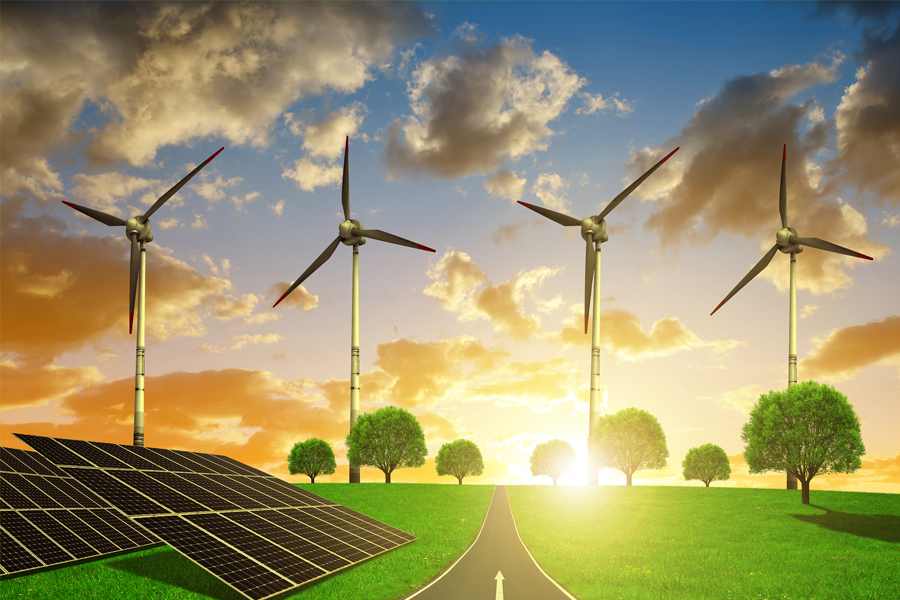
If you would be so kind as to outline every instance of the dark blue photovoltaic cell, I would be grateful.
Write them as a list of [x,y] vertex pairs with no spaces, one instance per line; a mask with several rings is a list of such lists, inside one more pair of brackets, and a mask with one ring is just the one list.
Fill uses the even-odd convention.
[[137,455],[133,450],[135,448],[141,449],[143,447],[134,447],[136,446],[127,447],[115,444],[99,442],[89,442],[94,446],[124,463],[133,468],[143,470],[159,470],[160,468],[153,463]]
[[0,511],[0,526],[9,534],[16,538],[18,542],[26,547],[46,565],[50,565],[74,560],[74,558],[17,513],[12,511]]
[[119,460],[98,448],[87,441],[82,440],[56,439],[65,447],[91,462],[93,465],[104,468],[130,468],[129,465]]
[[[52,517],[48,511],[25,511],[20,513],[40,531],[51,539],[77,560],[100,554],[73,534],[58,521]],[[65,511],[52,511],[56,513]]]
[[140,494],[103,471],[92,469],[67,468],[63,470],[91,490],[102,494],[103,498],[119,509],[129,515],[138,514],[163,514],[172,512],[161,505]]
[[[39,568],[44,566],[41,562],[34,558],[24,547],[3,531],[0,531],[0,563],[7,572],[12,573],[29,569]],[[3,521],[3,515],[7,514],[4,512],[0,514],[0,525]]]
[[[167,508],[172,512],[187,512],[206,511],[210,509],[186,497],[142,472],[134,471],[111,470],[106,472],[155,501],[157,503]],[[161,510],[152,512],[143,510],[135,513],[125,511],[129,514],[156,514],[170,511]]]
[[61,477],[65,477],[64,472],[38,453],[24,450],[8,448],[4,448],[3,451],[16,457],[36,473],[40,475],[53,475]]
[[166,470],[177,472],[185,471],[188,472],[206,472],[206,469],[180,455],[173,450],[156,448],[145,448],[148,453],[143,455],[146,459],[151,461],[160,466],[164,464],[162,460],[168,461],[173,464],[180,468],[173,467]]
[[38,508],[37,504],[29,500],[25,495],[19,492],[7,479],[5,474],[0,477],[0,496],[7,504],[16,509],[27,509]]
[[179,473],[179,476],[233,503],[243,509],[251,509],[266,508],[263,504],[252,499],[238,492],[231,488],[214,481],[207,475],[192,473]]
[[241,507],[233,503],[203,487],[196,485],[183,477],[179,474],[163,472],[147,472],[147,475],[186,496],[195,500],[205,506],[215,511],[230,510],[239,510]]
[[147,530],[137,525],[135,521],[124,516],[117,510],[106,509],[108,510],[96,510],[92,512],[112,526],[116,528],[133,541],[140,546],[156,543],[161,541]]
[[[105,554],[115,552],[121,549],[83,521],[75,516],[71,511],[48,511],[47,514],[63,525],[81,540],[88,544],[100,554]],[[23,513],[27,517],[29,513]]]
[[239,482],[239,478],[233,478],[223,475],[207,474],[206,477],[223,486],[228,487],[263,504],[265,506],[271,508],[278,508],[290,506],[289,504]]
[[54,439],[50,438],[23,434],[13,434],[55,465],[59,467],[64,466],[93,466],[91,463],[78,456],[60,444]]
[[[148,463],[154,465],[153,469],[169,472],[177,472],[186,471],[191,472],[191,469],[180,463],[176,462],[165,456],[162,450],[138,446],[131,446],[123,449],[135,454]],[[100,446],[105,448],[107,443]]]
[[113,544],[119,549],[124,550],[137,547],[139,544],[131,539],[131,535],[126,535],[118,530],[118,523],[115,527],[99,516],[104,511],[94,510],[88,510],[84,509],[71,511],[75,516],[88,525]]
[[39,489],[33,485],[22,475],[15,473],[7,473],[2,477],[6,484],[10,484],[40,508],[60,508],[61,505]]

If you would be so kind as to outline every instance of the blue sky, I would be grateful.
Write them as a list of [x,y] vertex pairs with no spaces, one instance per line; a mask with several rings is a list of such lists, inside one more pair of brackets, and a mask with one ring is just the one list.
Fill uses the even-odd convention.
[[[900,492],[900,454],[896,439],[900,326],[895,246],[900,239],[900,187],[895,170],[900,144],[900,37],[894,5],[747,2],[485,3],[384,4],[56,4],[39,16],[32,5],[4,5],[0,53],[2,84],[2,443],[19,446],[11,431],[116,442],[130,440],[135,339],[127,334],[127,241],[122,233],[82,216],[59,202],[65,200],[127,218],[143,212],[163,192],[222,146],[225,150],[151,218],[155,241],[148,246],[147,444],[222,452],[287,478],[284,457],[294,441],[314,436],[329,440],[339,457],[335,481],[347,480],[343,438],[349,427],[350,248],[343,247],[281,305],[270,307],[332,240],[340,220],[340,171],[345,136],[350,136],[351,209],[366,228],[381,229],[436,249],[433,254],[371,240],[360,250],[362,412],[390,404],[410,409],[422,422],[432,460],[442,444],[464,436],[478,443],[489,468],[474,482],[549,483],[528,473],[528,456],[537,442],[566,438],[584,459],[591,339],[578,331],[583,293],[583,241],[515,203],[519,200],[581,217],[590,216],[676,146],[681,150],[611,214],[601,260],[603,414],[634,406],[654,413],[667,433],[669,467],[636,475],[636,482],[682,484],[680,462],[689,448],[709,442],[721,445],[733,460],[733,485],[782,486],[783,475],[749,475],[741,457],[740,428],[758,394],[786,385],[788,257],[782,255],[711,318],[709,313],[769,248],[780,225],[777,207],[782,145],[787,144],[789,222],[803,235],[825,239],[876,258],[871,262],[808,249],[798,256],[798,345],[800,380],[813,377],[846,393],[861,418],[867,455],[858,474],[816,480],[830,488]],[[393,481],[439,481],[431,461],[420,469],[396,472]],[[625,476],[611,470],[603,481],[621,484]],[[364,480],[382,481],[379,471],[363,469]]]

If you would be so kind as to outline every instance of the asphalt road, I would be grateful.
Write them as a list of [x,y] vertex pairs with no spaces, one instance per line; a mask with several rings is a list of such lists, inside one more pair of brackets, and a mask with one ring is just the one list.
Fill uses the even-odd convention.
[[[509,504],[505,486],[497,485],[495,489],[487,515],[476,540],[463,556],[438,578],[423,588],[404,597],[404,599],[427,600],[500,600],[565,600],[574,600],[574,596],[570,595],[543,573],[519,538]],[[497,572],[502,573],[502,597],[498,592]]]

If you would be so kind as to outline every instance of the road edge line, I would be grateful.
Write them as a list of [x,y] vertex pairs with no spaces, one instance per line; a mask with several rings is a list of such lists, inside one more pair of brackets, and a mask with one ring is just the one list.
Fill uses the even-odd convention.
[[[566,590],[557,582],[546,573],[539,565],[522,540],[515,522],[515,517],[512,512],[511,505],[508,498],[508,492],[507,495],[507,502],[509,510],[513,520],[515,531],[520,542],[536,566],[543,575],[571,600],[578,600],[573,595]],[[505,485],[503,490],[506,492]]]
[[491,500],[487,509],[477,536],[462,555],[461,555],[445,570],[436,578],[420,589],[415,591],[408,595],[402,597],[400,600],[408,600],[422,593],[432,585],[436,583],[455,567],[458,562],[463,558],[479,539],[497,491],[497,485],[495,485]]

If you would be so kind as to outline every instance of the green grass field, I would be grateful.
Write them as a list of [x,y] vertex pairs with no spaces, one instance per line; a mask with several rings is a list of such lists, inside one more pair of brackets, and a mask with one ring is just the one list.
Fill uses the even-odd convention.
[[[794,600],[859,599],[900,600],[900,495],[813,491],[811,505],[801,505],[799,491],[722,488],[623,486],[591,488],[560,486],[506,486],[521,537],[544,570],[580,600]],[[340,484],[303,484],[299,486],[418,536],[418,540],[281,597],[309,600],[395,600],[433,578],[468,547],[478,533],[494,486],[405,484],[362,484],[355,486]],[[0,598],[61,600],[80,599],[194,599],[241,600],[242,596],[170,548],[164,547],[0,581]]]
[[900,495],[848,492],[812,491],[810,505],[802,505],[799,491],[735,488],[620,486],[598,487],[507,486],[508,493],[520,536],[544,570],[580,600],[827,600],[900,600]]

